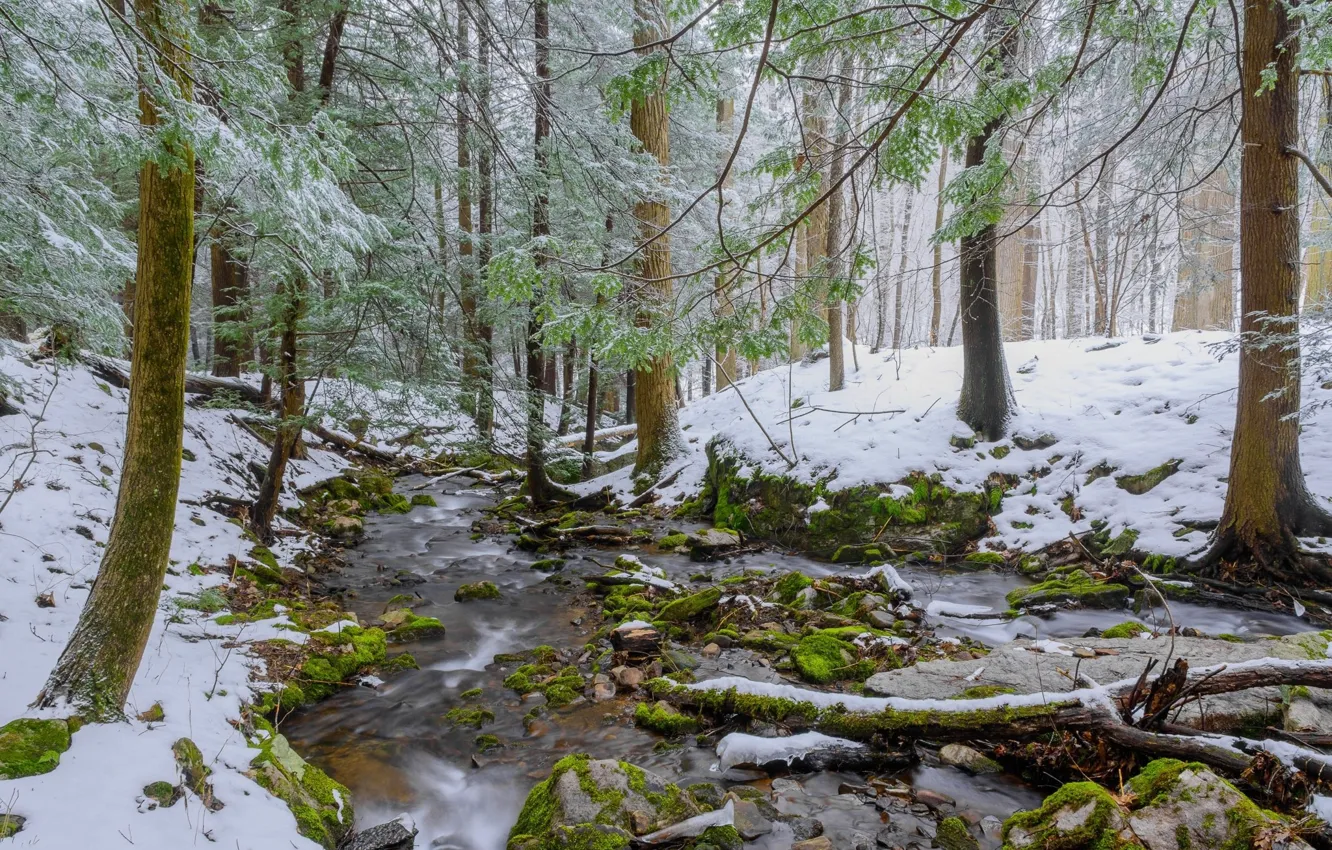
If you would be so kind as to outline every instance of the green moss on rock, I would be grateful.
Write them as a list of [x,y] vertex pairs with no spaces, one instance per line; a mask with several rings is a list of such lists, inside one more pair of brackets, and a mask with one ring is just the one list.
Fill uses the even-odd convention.
[[1041,848],[1045,850],[1113,850],[1135,846],[1118,838],[1117,833],[1123,822],[1119,807],[1110,792],[1093,782],[1075,782],[1066,784],[1047,797],[1039,809],[1015,813],[1003,825],[1004,848]]
[[966,824],[960,817],[952,816],[944,819],[938,824],[935,842],[936,846],[945,850],[979,850],[979,842],[968,830]]
[[438,507],[436,500],[432,495],[421,493],[411,495],[410,504],[412,507],[421,506]]
[[1151,490],[1178,471],[1183,459],[1172,459],[1142,474],[1118,476],[1115,480],[1117,487],[1133,495],[1141,495]]
[[299,833],[330,850],[335,850],[352,829],[354,818],[350,791],[314,765],[309,764],[293,751],[283,735],[268,735],[259,745],[260,753],[252,759],[249,774],[260,785],[286,803],[295,818]]
[[688,537],[685,533],[679,532],[675,532],[664,536],[657,541],[657,545],[661,548],[666,549],[672,549],[686,545]]
[[650,705],[645,702],[638,704],[635,710],[634,719],[637,726],[651,730],[668,737],[674,737],[695,732],[698,728],[698,722],[693,718],[682,714],[667,702],[659,701]]
[[862,680],[874,672],[875,664],[870,659],[859,660],[857,649],[852,644],[826,633],[816,633],[802,638],[791,651],[792,660],[799,675],[807,681],[820,684],[841,680]]
[[43,774],[52,771],[58,766],[61,754],[69,749],[71,742],[71,732],[66,720],[20,718],[0,727],[0,780],[8,780]]
[[494,712],[488,708],[480,706],[461,706],[450,709],[445,715],[445,720],[455,727],[464,726],[479,729],[488,723],[494,722],[495,718]]
[[394,643],[406,643],[426,639],[443,637],[446,633],[445,627],[437,618],[418,616],[408,612],[406,618],[387,634],[388,640]]
[[1106,629],[1101,633],[1101,637],[1114,639],[1117,638],[1129,638],[1152,631],[1148,626],[1136,621],[1126,621]]
[[717,587],[709,587],[699,592],[666,604],[658,613],[656,619],[665,622],[684,622],[695,618],[715,608],[719,602],[722,595],[721,589]]
[[501,597],[500,589],[491,581],[481,581],[460,586],[455,593],[455,601],[460,602],[479,600],[497,599]]
[[1016,608],[1045,604],[1076,604],[1084,607],[1101,608],[1113,608],[1122,606],[1127,600],[1130,592],[1127,586],[1115,583],[1103,583],[1097,581],[1084,571],[1076,570],[1065,574],[1051,578],[1037,584],[1017,588],[1007,594],[1006,599],[1011,607]]

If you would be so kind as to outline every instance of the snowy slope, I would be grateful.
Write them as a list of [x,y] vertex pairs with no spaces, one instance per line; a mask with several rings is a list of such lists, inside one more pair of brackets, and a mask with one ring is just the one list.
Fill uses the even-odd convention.
[[[1049,448],[1023,451],[1010,439],[958,451],[949,438],[972,434],[955,416],[962,369],[961,348],[918,349],[872,355],[860,347],[858,373],[848,360],[847,389],[829,394],[827,361],[770,369],[741,382],[737,388],[769,436],[790,457],[792,439],[800,462],[788,473],[808,480],[835,474],[838,485],[897,482],[913,471],[940,472],[946,483],[977,489],[992,472],[1022,476],[1021,484],[1004,499],[1002,512],[993,518],[999,535],[986,546],[1032,550],[1088,529],[1093,518],[1140,531],[1137,548],[1176,556],[1203,544],[1203,532],[1173,536],[1187,522],[1218,519],[1223,503],[1234,414],[1237,361],[1233,355],[1219,361],[1212,347],[1230,338],[1224,333],[1179,332],[1155,339],[1128,339],[1112,349],[1093,350],[1104,338],[1009,343],[1006,351],[1018,408],[1010,434],[1032,438],[1049,433],[1059,441]],[[726,438],[768,473],[788,472],[733,390],[692,403],[680,413],[690,465],[666,495],[674,500],[697,492],[706,464],[702,449],[714,434]],[[1321,497],[1332,493],[1332,412],[1321,410],[1306,420],[1300,448],[1310,489]],[[1182,460],[1178,472],[1141,496],[1117,487],[1116,476],[1140,474],[1172,460]],[[1326,399],[1330,393],[1306,377],[1304,402]],[[1083,517],[1075,522],[1059,508],[1064,496],[1071,494]],[[1115,472],[1087,484],[1092,469],[1105,463]],[[596,483],[626,484],[627,469]],[[1002,460],[989,454],[999,444],[1013,448]]]
[[[209,615],[181,608],[175,603],[223,580],[219,574],[191,575],[188,565],[225,565],[228,555],[244,556],[251,547],[238,528],[213,511],[184,504],[210,493],[249,496],[241,471],[249,461],[265,462],[268,449],[228,419],[228,411],[191,409],[187,413],[184,462],[169,573],[152,635],[128,701],[132,715],[161,702],[166,721],[87,726],[77,733],[54,773],[0,783],[0,813],[10,810],[29,819],[13,846],[53,848],[180,848],[216,842],[226,848],[318,847],[298,834],[288,807],[241,774],[256,753],[232,726],[249,694],[249,666],[261,663],[230,642],[274,636],[274,619],[259,625],[221,627]],[[81,367],[31,362],[21,353],[0,357],[0,372],[22,386],[21,414],[0,417],[0,503],[20,476],[22,484],[0,513],[0,723],[25,715],[73,629],[97,569],[114,509],[127,409],[127,391],[106,386]],[[196,741],[214,772],[214,790],[226,808],[212,814],[191,798],[172,807],[139,812],[143,785],[159,780],[177,781],[171,744],[186,735]],[[293,461],[288,486],[301,487],[334,475],[345,464],[341,457],[312,448],[309,461]],[[288,537],[274,551],[285,566],[304,543]],[[38,607],[38,597],[49,593],[54,607]]]

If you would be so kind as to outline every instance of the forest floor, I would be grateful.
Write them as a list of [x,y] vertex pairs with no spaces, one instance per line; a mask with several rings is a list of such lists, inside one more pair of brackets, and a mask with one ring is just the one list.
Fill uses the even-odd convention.
[[[709,441],[724,440],[757,472],[846,487],[865,483],[887,488],[916,472],[935,473],[956,490],[981,488],[997,474],[1022,484],[1007,491],[982,548],[1030,552],[1089,531],[1093,520],[1136,532],[1138,550],[1178,556],[1201,546],[1224,498],[1236,375],[1234,357],[1217,358],[1223,334],[1181,333],[1153,339],[1016,343],[1008,346],[1018,407],[1010,440],[978,444],[953,417],[962,364],[958,348],[857,354],[862,369],[848,372],[848,389],[828,394],[826,360],[767,370],[731,390],[695,401],[680,412],[685,448],[674,484],[662,488],[663,508],[695,498],[704,483]],[[129,721],[82,728],[54,772],[0,781],[0,811],[27,819],[16,846],[177,848],[212,842],[239,849],[319,846],[300,835],[288,805],[259,787],[249,775],[256,750],[240,718],[268,685],[254,681],[266,665],[247,645],[272,638],[302,642],[285,611],[239,622],[226,616],[229,600],[221,591],[240,565],[261,557],[238,523],[206,505],[209,495],[248,499],[269,451],[242,410],[192,406],[187,411],[176,533],[158,617],[129,700]],[[28,708],[66,643],[97,570],[115,505],[128,395],[82,367],[42,360],[25,348],[0,358],[0,372],[16,385],[7,395],[19,413],[0,416],[0,464],[5,482],[21,482],[0,504],[0,657],[0,724],[33,714]],[[144,786],[177,777],[174,743],[187,736],[200,747],[221,809],[213,812],[187,796],[184,805],[155,806]],[[1332,441],[1325,439],[1330,414],[1315,408],[1305,422],[1301,453],[1313,493],[1332,494]],[[350,463],[312,443],[309,458],[293,462],[283,507],[300,505],[293,492],[342,474]],[[320,536],[284,521],[270,553],[285,571],[297,566],[323,543]],[[454,416],[416,412],[395,422],[395,431],[438,427],[425,453],[466,438],[469,429]],[[411,410],[411,400],[369,401],[370,392],[342,386],[339,409]],[[631,487],[627,468],[578,488]],[[1332,397],[1317,375],[1306,376],[1306,404]],[[633,442],[600,457],[608,462],[633,451]],[[788,468],[768,440],[799,463]]]

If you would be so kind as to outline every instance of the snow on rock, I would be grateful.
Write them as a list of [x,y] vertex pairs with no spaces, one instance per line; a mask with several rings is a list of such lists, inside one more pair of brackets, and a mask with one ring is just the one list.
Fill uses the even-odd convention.
[[857,749],[865,746],[860,743],[815,732],[806,732],[786,737],[772,738],[755,736],[743,733],[730,733],[719,741],[716,748],[720,770],[724,771],[734,766],[747,764],[762,765],[776,761],[784,761],[788,764],[812,752],[830,749]]
[[[163,720],[87,725],[77,732],[54,772],[0,783],[0,806],[27,819],[18,844],[56,848],[129,846],[165,850],[212,843],[233,850],[267,850],[274,847],[317,848],[298,834],[291,810],[243,774],[256,752],[233,725],[250,696],[250,666],[262,663],[242,650],[222,649],[224,641],[281,637],[300,642],[306,635],[284,629],[286,617],[242,625],[218,625],[215,612],[197,610],[227,575],[204,568],[225,565],[229,555],[245,558],[252,547],[236,524],[201,505],[205,495],[253,496],[247,463],[264,463],[270,450],[230,419],[232,411],[189,407],[186,416],[182,473],[169,569],[152,633],[129,696],[127,710],[131,718],[160,702]],[[0,372],[17,386],[8,396],[21,413],[0,417],[0,468],[7,469],[0,493],[0,536],[0,724],[25,715],[71,634],[97,572],[113,515],[122,459],[128,391],[107,385],[81,366],[30,359],[27,349],[15,348],[0,356]],[[172,743],[186,736],[204,753],[221,811],[212,812],[194,802],[140,812],[144,786],[157,780],[178,781]],[[292,460],[283,505],[295,506],[293,490],[332,477],[347,465],[341,458],[312,445],[309,460]],[[306,544],[289,536],[271,548],[284,565]],[[54,605],[40,606],[36,599],[47,596]],[[10,493],[15,478],[23,484]]]
[[937,600],[929,603],[925,609],[927,616],[950,616],[965,617],[973,615],[990,613],[994,610],[988,606],[972,605],[960,603],[955,603],[942,600]]
[[[997,533],[988,548],[1032,551],[1088,529],[1093,520],[1105,520],[1114,534],[1129,526],[1139,531],[1136,548],[1178,557],[1204,545],[1205,532],[1187,532],[1189,522],[1218,518],[1224,501],[1238,366],[1233,354],[1218,359],[1215,347],[1233,338],[1224,332],[1178,332],[1152,339],[1124,339],[1109,350],[1082,339],[1006,343],[1008,363],[1040,363],[1040,368],[1010,372],[1018,408],[1010,432],[1032,439],[1025,450],[1013,439],[959,450],[948,441],[967,432],[955,417],[962,372],[961,347],[912,349],[887,355],[858,351],[859,371],[849,373],[844,391],[827,392],[827,363],[798,364],[765,370],[738,383],[761,428],[727,390],[693,402],[679,413],[695,460],[674,486],[664,489],[663,500],[678,502],[699,492],[706,469],[705,446],[714,435],[730,442],[757,471],[812,481],[835,477],[836,487],[897,483],[914,471],[938,472],[947,486],[978,492],[992,472],[1021,476],[1023,487],[1009,493],[993,520]],[[1332,408],[1314,409],[1305,420],[1300,449],[1308,485],[1315,494],[1332,495]],[[1143,493],[1133,493],[1117,485],[1117,477],[1140,475],[1179,460],[1177,470]],[[628,469],[582,485],[587,492],[609,484],[629,490]],[[1317,403],[1330,397],[1313,374],[1305,374],[1305,401]],[[769,436],[799,463],[791,471],[768,443]],[[792,399],[803,399],[806,414],[788,424]],[[1075,521],[1060,508],[1070,494],[1080,513]],[[1097,467],[1114,470],[1101,478],[1089,474]],[[1011,450],[999,459],[990,452],[1001,445]],[[1028,473],[1048,467],[1050,473],[1033,480]],[[869,414],[898,408],[906,413]]]

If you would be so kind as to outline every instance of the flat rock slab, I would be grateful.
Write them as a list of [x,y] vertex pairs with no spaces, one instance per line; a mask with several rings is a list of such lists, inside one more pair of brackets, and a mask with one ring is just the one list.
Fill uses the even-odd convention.
[[[865,694],[923,699],[956,699],[971,687],[984,686],[1011,688],[1014,693],[1064,692],[1078,689],[1072,676],[1082,674],[1103,685],[1139,676],[1152,658],[1158,661],[1153,676],[1163,670],[1167,657],[1187,659],[1191,669],[1268,657],[1308,661],[1311,651],[1295,636],[1249,643],[1201,638],[1072,638],[1055,641],[1018,640],[998,647],[984,658],[966,661],[935,661],[873,675],[865,682]],[[1216,731],[1228,731],[1242,724],[1243,719],[1258,716],[1280,716],[1281,694],[1276,687],[1206,697],[1185,707],[1178,720],[1184,724]],[[1314,690],[1313,702],[1332,709],[1332,694]],[[1099,649],[1117,654],[1094,654]]]

